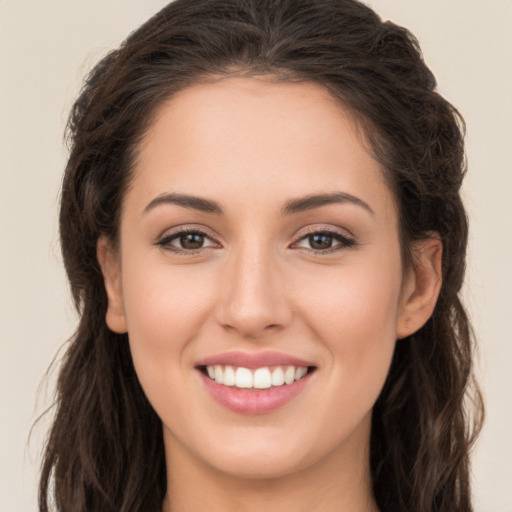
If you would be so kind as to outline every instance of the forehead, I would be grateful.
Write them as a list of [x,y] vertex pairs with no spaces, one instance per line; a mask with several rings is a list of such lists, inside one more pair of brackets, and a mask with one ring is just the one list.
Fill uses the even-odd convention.
[[[267,151],[279,143],[281,149],[292,148],[303,142],[308,142],[317,147],[322,137],[327,144],[334,136],[342,143],[347,156],[355,146],[360,146],[363,141],[356,127],[356,118],[321,85],[309,82],[292,83],[267,79],[263,77],[255,78],[232,77],[194,85],[181,90],[159,108],[153,117],[153,122],[139,148],[147,153],[156,151],[159,143],[172,140],[198,145],[221,151],[221,145],[226,148],[243,142],[246,149],[256,146]],[[181,148],[176,145],[175,151]]]
[[134,182],[147,199],[165,192],[193,192],[197,195],[219,194],[234,200],[246,201],[248,196],[273,198],[282,202],[285,196],[292,197],[309,193],[340,190],[394,207],[380,164],[372,157],[351,113],[322,86],[312,83],[286,83],[254,78],[230,78],[185,88],[159,108],[139,147],[135,168]]

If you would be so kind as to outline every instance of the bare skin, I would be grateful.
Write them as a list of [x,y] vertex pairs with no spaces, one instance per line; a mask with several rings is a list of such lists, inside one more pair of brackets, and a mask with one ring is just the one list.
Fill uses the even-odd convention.
[[[103,237],[97,246],[109,299],[107,323],[115,332],[128,332],[134,364],[143,389],[163,423],[168,475],[168,494],[163,505],[164,512],[316,511],[373,512],[376,508],[370,488],[369,445],[372,408],[384,384],[396,341],[419,329],[433,312],[440,285],[441,244],[435,237],[417,243],[415,268],[403,269],[399,242],[397,208],[381,169],[355,131],[352,117],[322,87],[312,84],[275,84],[261,79],[231,78],[181,91],[159,110],[139,149],[133,180],[123,203],[119,251]],[[263,413],[231,410],[213,396],[205,369],[197,367],[202,359],[235,352],[253,355],[267,351],[307,361],[309,372],[299,393],[281,406]]]

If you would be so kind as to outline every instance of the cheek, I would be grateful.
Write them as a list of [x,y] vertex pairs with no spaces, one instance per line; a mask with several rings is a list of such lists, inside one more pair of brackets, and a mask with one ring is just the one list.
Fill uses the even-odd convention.
[[302,287],[296,289],[297,307],[301,309],[301,315],[308,318],[310,325],[325,337],[338,339],[342,345],[352,346],[357,341],[355,348],[359,343],[376,341],[391,333],[394,337],[396,333],[396,323],[400,295],[401,275],[400,265],[383,265],[348,266],[329,272],[310,274],[301,278]]
[[138,263],[144,260],[136,258],[126,262],[123,273],[130,278],[123,283],[124,307],[133,361],[140,380],[149,396],[159,390],[171,389],[176,383],[178,372],[183,375],[184,366],[191,361],[187,355],[190,341],[194,339],[200,326],[205,322],[205,317],[211,298],[201,273],[187,272],[183,269],[164,265],[150,264],[145,268]]
[[205,272],[198,267],[192,271],[186,265],[180,266],[167,263],[164,255],[159,254],[148,256],[144,254],[140,256],[133,250],[131,255],[127,250],[129,257],[127,261],[123,261],[123,300],[129,333],[140,335],[149,340],[158,338],[166,345],[165,339],[180,339],[179,335],[182,330],[186,331],[199,321],[201,311],[210,298]]
[[[358,411],[362,414],[371,409],[381,390],[388,372],[396,341],[396,323],[400,293],[401,272],[399,267],[395,265],[396,271],[389,271],[395,267],[387,267],[388,272],[380,272],[377,267],[366,267],[363,272],[356,269],[344,269],[337,278],[328,280],[312,279],[308,282],[307,291],[302,296],[302,315],[316,339],[320,340],[329,354],[326,365],[331,379],[327,386],[332,396],[338,397],[340,415],[347,410]],[[320,285],[328,283],[328,287]]]

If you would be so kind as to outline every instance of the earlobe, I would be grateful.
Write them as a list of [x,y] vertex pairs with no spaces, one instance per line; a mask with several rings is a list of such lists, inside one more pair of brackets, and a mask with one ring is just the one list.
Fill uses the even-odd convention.
[[122,295],[120,261],[110,241],[107,237],[103,236],[98,239],[97,246],[97,257],[102,273],[108,300],[106,316],[106,322],[109,328],[113,331],[120,334],[127,332]]
[[438,236],[434,236],[417,242],[413,249],[413,266],[404,280],[400,307],[397,324],[397,339],[405,338],[420,329],[432,315],[440,292],[442,280],[442,243]]

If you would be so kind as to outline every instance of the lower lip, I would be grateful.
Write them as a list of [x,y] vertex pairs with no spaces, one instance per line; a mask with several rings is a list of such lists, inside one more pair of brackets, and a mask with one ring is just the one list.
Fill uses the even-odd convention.
[[251,389],[242,389],[222,385],[211,379],[201,372],[201,375],[208,390],[215,400],[229,410],[242,414],[253,415],[269,413],[278,409],[290,401],[302,391],[312,375],[309,373],[301,379],[290,384],[261,390]]

